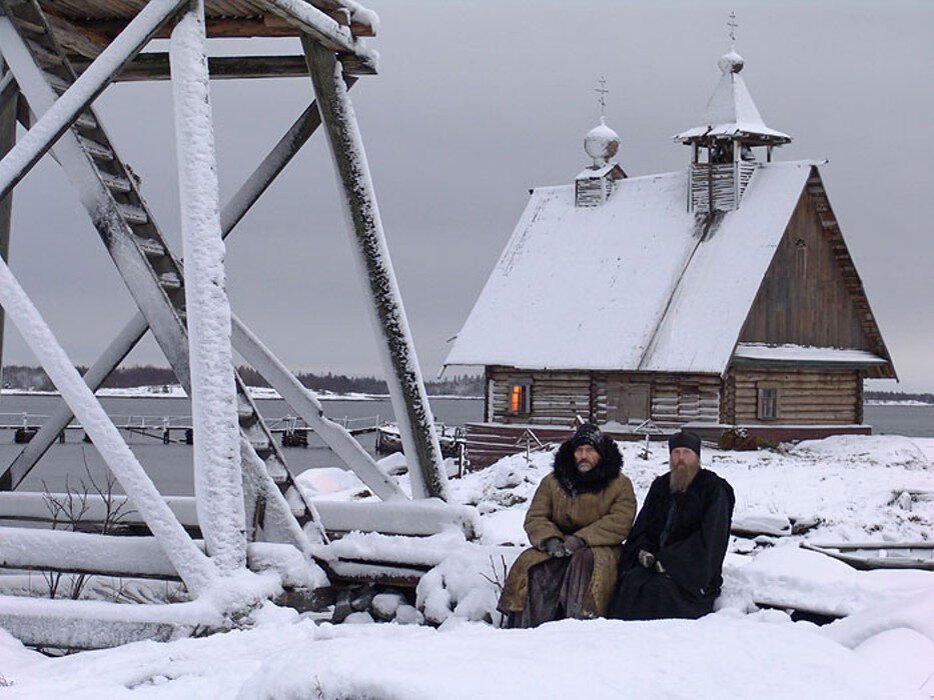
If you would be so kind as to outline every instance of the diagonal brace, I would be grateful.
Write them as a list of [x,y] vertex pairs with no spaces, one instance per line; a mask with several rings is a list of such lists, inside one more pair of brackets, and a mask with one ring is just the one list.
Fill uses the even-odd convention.
[[[0,199],[10,192],[83,112],[150,40],[166,21],[184,4],[186,0],[150,0],[140,12],[88,68],[42,116],[0,163]],[[16,31],[9,17],[0,17],[0,47],[11,40]]]

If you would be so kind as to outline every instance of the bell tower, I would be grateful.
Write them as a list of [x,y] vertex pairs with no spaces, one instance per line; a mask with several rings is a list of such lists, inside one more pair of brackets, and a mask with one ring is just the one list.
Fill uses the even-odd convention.
[[[740,73],[744,66],[744,59],[732,48],[718,60],[721,78],[707,105],[703,124],[676,135],[675,140],[693,147],[688,198],[688,210],[703,213],[734,211],[740,207],[743,195],[759,162],[753,149],[765,147],[765,160],[770,163],[773,148],[790,142],[792,137],[766,126]],[[736,26],[731,15],[731,28]]]

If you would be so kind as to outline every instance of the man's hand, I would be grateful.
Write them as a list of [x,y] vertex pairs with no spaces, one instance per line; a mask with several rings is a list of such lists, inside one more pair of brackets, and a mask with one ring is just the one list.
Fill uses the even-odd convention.
[[578,550],[586,546],[586,542],[581,538],[574,535],[571,535],[564,539],[564,548],[565,556],[571,556]]
[[656,563],[656,559],[654,555],[650,552],[643,549],[638,551],[638,560],[639,564],[645,568],[650,568],[654,567]]
[[558,537],[552,537],[545,540],[542,545],[543,549],[552,557],[562,558],[568,555],[565,552],[564,541]]

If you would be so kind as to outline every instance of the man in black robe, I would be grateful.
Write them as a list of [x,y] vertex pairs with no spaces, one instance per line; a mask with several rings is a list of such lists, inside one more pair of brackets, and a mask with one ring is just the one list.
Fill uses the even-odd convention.
[[680,431],[669,439],[670,471],[654,480],[624,546],[620,566],[619,585],[609,616],[629,620],[672,618],[696,619],[711,612],[722,585],[721,569],[729,541],[731,518],[735,500],[731,486],[713,472],[700,467],[701,442],[698,435]]

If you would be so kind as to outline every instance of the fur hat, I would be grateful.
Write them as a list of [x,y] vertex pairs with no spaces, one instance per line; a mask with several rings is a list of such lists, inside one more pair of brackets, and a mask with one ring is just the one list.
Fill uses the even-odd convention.
[[694,451],[699,459],[701,455],[701,439],[696,433],[685,431],[680,431],[670,437],[668,443],[670,452],[679,447],[684,447]]
[[[577,430],[574,436],[563,443],[556,453],[553,473],[560,487],[566,492],[572,495],[583,493],[594,493],[604,490],[621,472],[623,458],[614,440],[605,435],[594,424],[586,423]],[[583,473],[578,469],[574,456],[575,449],[584,443],[594,447],[601,456],[599,463],[591,470]]]
[[583,423],[570,440],[574,449],[580,447],[581,445],[588,444],[602,454],[601,450],[604,443],[604,436],[601,430],[595,424],[589,423]]

